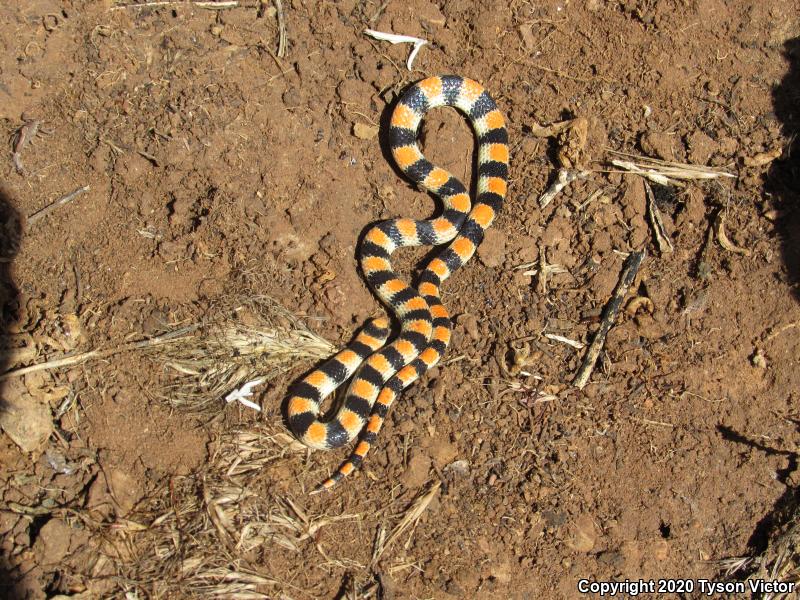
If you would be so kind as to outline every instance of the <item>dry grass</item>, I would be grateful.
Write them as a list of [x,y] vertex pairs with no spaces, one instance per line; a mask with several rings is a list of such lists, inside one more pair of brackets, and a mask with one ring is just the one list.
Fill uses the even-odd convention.
[[224,300],[211,310],[210,315],[191,332],[167,345],[155,347],[148,352],[149,357],[163,366],[172,376],[156,394],[174,406],[193,410],[201,410],[247,382],[257,379],[269,380],[303,363],[328,357],[336,350],[329,342],[311,332],[292,314],[266,295]]
[[719,178],[735,178],[735,175],[726,171],[699,165],[672,162],[610,150],[609,153],[624,158],[613,158],[609,161],[611,165],[620,168],[624,172],[637,174],[660,185],[671,185],[682,187],[685,181],[702,180],[711,180]]
[[[795,588],[800,587],[800,507],[796,507],[792,522],[781,533],[771,540],[766,551],[759,556],[753,556],[734,558],[716,562],[729,578],[741,577],[741,573],[750,573],[744,581],[771,581],[789,583],[796,583]],[[796,593],[767,592],[753,594],[754,600],[786,600],[797,597]]]
[[441,481],[435,481],[430,484],[414,501],[404,514],[387,539],[385,533],[385,528],[381,527],[378,532],[373,548],[372,565],[377,564],[386,550],[391,546],[402,536],[409,530],[413,531],[422,515],[429,506],[432,501],[437,495],[441,486]]
[[130,597],[158,597],[169,596],[249,599],[291,597],[292,584],[276,579],[261,566],[260,553],[264,548],[275,548],[294,554],[300,552],[300,545],[331,521],[323,519],[310,519],[297,509],[290,498],[256,493],[251,486],[257,473],[276,461],[300,450],[285,433],[272,427],[262,426],[253,431],[231,431],[220,440],[204,473],[174,478],[149,500],[146,506],[126,520],[116,522],[110,529],[103,550],[116,567],[120,587]]
[[[316,597],[315,591],[304,589],[302,574],[310,569],[322,569],[335,578],[344,575],[344,598],[374,598],[380,588],[375,573],[408,568],[407,552],[420,519],[440,492],[441,481],[432,482],[411,501],[398,498],[378,511],[365,514],[338,511],[336,503],[324,502],[316,510],[313,503],[276,490],[274,483],[290,462],[297,462],[307,450],[273,425],[260,425],[254,429],[228,431],[216,443],[203,473],[172,478],[134,513],[118,520],[107,531],[102,551],[113,566],[118,589],[130,598],[159,597],[196,597],[250,599],[273,598],[294,599]],[[361,561],[353,559],[355,549],[341,539],[342,532],[353,533],[364,529],[377,531],[371,555]],[[333,546],[323,546],[332,534],[339,541]]]
[[[163,334],[131,342],[113,343],[82,353],[67,352],[44,361],[19,368],[0,374],[0,381],[40,371],[53,371],[134,352],[157,363],[167,374],[167,379],[153,394],[175,406],[198,412],[215,402],[222,408],[221,399],[247,382],[259,379],[264,383],[293,368],[330,356],[336,350],[332,344],[312,332],[295,316],[269,297],[244,291],[218,302],[207,311],[204,318],[187,323],[188,319]],[[4,354],[16,360],[36,358],[44,353],[40,348],[46,342],[53,347],[56,342],[50,335],[33,336],[25,347],[8,349]]]

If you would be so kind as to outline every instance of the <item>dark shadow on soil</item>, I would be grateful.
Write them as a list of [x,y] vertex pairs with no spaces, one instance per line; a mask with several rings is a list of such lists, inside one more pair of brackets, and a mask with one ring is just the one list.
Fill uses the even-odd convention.
[[[778,212],[775,225],[788,280],[796,299],[800,300],[800,205],[800,89],[800,38],[793,38],[784,44],[784,55],[788,62],[788,71],[778,86],[774,88],[772,95],[775,116],[782,123],[782,131],[789,144],[780,157],[772,163],[764,183],[765,206]],[[748,541],[748,557],[766,556],[768,549],[800,514],[800,489],[791,485],[792,475],[797,471],[800,457],[795,450],[769,446],[761,440],[752,439],[725,426],[718,426],[717,429],[722,438],[739,446],[743,452],[755,451],[787,458],[786,466],[775,473],[776,479],[786,484],[786,489],[754,527]],[[732,578],[743,580],[754,573],[758,565],[753,564],[735,573]],[[796,420],[795,425],[800,431],[800,424]]]
[[[774,504],[772,510],[757,523],[748,541],[748,547],[751,553],[755,555],[765,552],[772,537],[794,519],[800,499],[797,489],[787,485],[786,490]],[[724,440],[745,446],[768,455],[785,456],[787,461],[786,467],[777,471],[775,476],[778,481],[786,483],[798,468],[798,453],[793,451],[780,448],[775,448],[741,434],[736,431],[720,424],[717,428]]]
[[[18,250],[22,234],[21,219],[14,207],[10,197],[4,188],[0,185],[0,311],[0,339],[4,339],[10,324],[14,322],[18,315],[18,293],[10,272],[10,265]],[[26,594],[25,589],[16,579],[11,557],[6,555],[8,545],[3,543],[0,552],[0,598],[15,600],[23,598]],[[5,353],[0,352],[0,374],[9,368]],[[0,382],[0,412],[5,411],[4,385]],[[8,537],[14,534],[8,532]],[[0,536],[0,542],[5,541]]]
[[781,159],[776,160],[772,164],[765,183],[765,192],[774,198],[774,206],[780,216],[776,222],[777,232],[781,239],[783,259],[786,266],[790,284],[794,289],[795,298],[800,300],[800,209],[800,130],[800,38],[793,38],[785,43],[784,55],[788,62],[788,72],[773,92],[774,113],[782,125],[784,136],[790,140],[790,147],[785,150]]
[[[774,113],[781,123],[785,137],[790,140],[790,144],[781,157],[772,164],[765,183],[765,192],[772,196],[775,208],[780,216],[776,221],[776,229],[781,241],[783,258],[788,278],[796,299],[800,300],[800,209],[800,119],[800,38],[793,38],[785,43],[784,55],[788,62],[788,70],[781,82],[773,91]],[[750,548],[757,553],[763,552],[772,537],[794,518],[800,508],[800,490],[789,485],[785,492],[776,502],[772,509],[756,526],[749,541]],[[760,447],[754,441],[736,440],[767,452],[787,455],[789,462],[786,470],[777,473],[779,480],[786,481],[791,473],[797,469],[798,457],[796,453]]]

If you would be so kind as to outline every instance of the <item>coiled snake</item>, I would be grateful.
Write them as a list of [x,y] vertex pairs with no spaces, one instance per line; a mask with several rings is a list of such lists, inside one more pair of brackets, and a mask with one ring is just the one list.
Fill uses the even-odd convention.
[[[449,315],[440,298],[440,284],[472,257],[505,198],[508,179],[509,150],[504,118],[486,90],[477,82],[458,76],[446,75],[427,78],[410,87],[402,96],[392,114],[389,135],[393,158],[408,178],[441,199],[444,209],[440,217],[428,220],[394,219],[381,222],[367,232],[359,252],[359,262],[368,284],[380,299],[394,312],[400,323],[399,336],[386,346],[390,325],[384,317],[368,322],[352,343],[297,383],[291,391],[287,406],[287,416],[290,427],[300,441],[311,448],[330,449],[349,443],[363,431],[360,441],[349,457],[336,472],[314,491],[329,489],[359,466],[375,440],[392,403],[402,391],[440,361],[449,343],[452,327]],[[429,110],[441,106],[453,106],[467,116],[478,138],[477,197],[473,206],[465,186],[448,172],[435,166],[422,155],[417,143],[418,130],[423,117]],[[399,247],[448,244],[422,271],[416,290],[397,277],[390,261],[391,254]],[[325,422],[319,419],[321,402],[356,372],[342,405],[333,418]]]

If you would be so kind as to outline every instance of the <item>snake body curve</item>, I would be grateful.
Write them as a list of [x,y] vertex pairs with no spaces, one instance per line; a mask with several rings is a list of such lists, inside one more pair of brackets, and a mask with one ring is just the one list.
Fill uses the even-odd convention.
[[[370,320],[351,344],[298,382],[291,391],[287,406],[288,422],[295,436],[307,446],[320,449],[335,448],[350,442],[362,433],[361,439],[347,460],[316,491],[329,489],[359,466],[375,440],[392,403],[401,392],[439,362],[449,344],[452,326],[448,312],[441,302],[440,284],[472,257],[505,198],[508,180],[508,137],[503,116],[486,90],[477,82],[455,75],[426,78],[412,86],[402,95],[392,114],[389,134],[392,153],[396,163],[408,178],[441,199],[444,209],[440,216],[429,220],[393,219],[379,223],[368,231],[360,248],[359,261],[366,280],[375,293],[397,315],[401,330],[395,340],[384,346],[390,332],[386,319]],[[420,123],[429,109],[451,105],[466,115],[478,138],[477,196],[474,205],[464,185],[444,169],[436,167],[424,157],[417,143]],[[424,245],[436,246],[449,243],[423,270],[416,289],[399,279],[392,268],[390,257],[397,248]],[[330,420],[324,422],[319,419],[321,402],[355,373],[342,406]]]

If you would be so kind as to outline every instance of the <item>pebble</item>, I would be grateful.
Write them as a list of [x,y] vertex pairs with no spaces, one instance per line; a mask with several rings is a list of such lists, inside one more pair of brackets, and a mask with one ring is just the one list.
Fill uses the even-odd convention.
[[407,488],[414,489],[421,487],[428,479],[428,475],[431,464],[431,458],[419,451],[413,451],[410,458],[406,469],[400,478],[401,483]]
[[457,324],[463,327],[468,336],[473,340],[476,341],[480,339],[480,332],[478,328],[477,318],[474,315],[467,313],[458,316]]
[[61,520],[56,518],[51,518],[40,530],[34,545],[34,551],[40,564],[49,565],[58,563],[68,554],[71,535],[71,528]]
[[364,140],[368,140],[376,138],[379,132],[379,128],[375,126],[362,123],[355,123],[353,127],[353,134],[358,138]]
[[4,391],[3,398],[3,409],[0,413],[0,426],[17,446],[25,452],[34,452],[41,451],[53,430],[52,416],[49,406],[39,401],[29,393],[22,382],[18,379],[9,381]]
[[581,515],[575,519],[571,527],[571,537],[568,543],[570,547],[579,552],[589,553],[595,547],[597,539],[597,533],[595,525],[590,516],[586,515]]
[[477,253],[478,257],[483,264],[488,267],[497,267],[501,265],[505,257],[507,239],[506,234],[499,229],[489,229],[486,234],[482,243],[478,248]]

